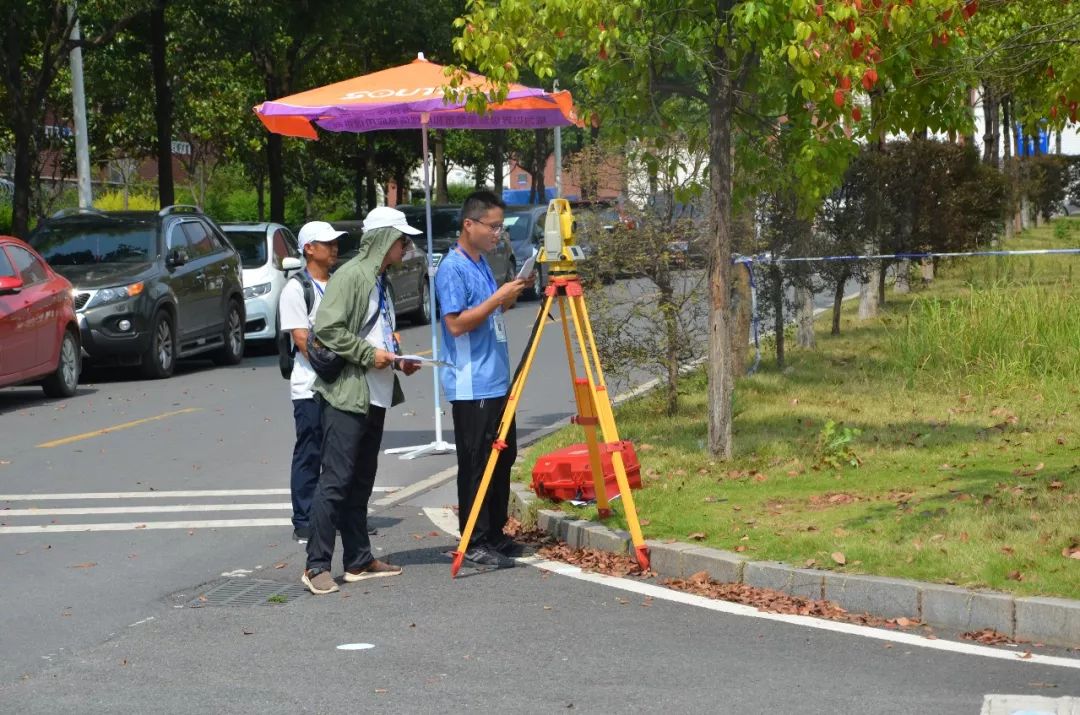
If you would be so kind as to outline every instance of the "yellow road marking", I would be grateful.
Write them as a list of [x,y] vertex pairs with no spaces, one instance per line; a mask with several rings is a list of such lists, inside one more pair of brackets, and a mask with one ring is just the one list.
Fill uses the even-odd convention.
[[43,443],[35,446],[39,448],[51,448],[99,436],[113,432],[133,427],[150,422],[165,419],[173,416],[200,411],[202,408],[185,408],[180,410],[174,411],[151,417],[141,419],[101,429]]

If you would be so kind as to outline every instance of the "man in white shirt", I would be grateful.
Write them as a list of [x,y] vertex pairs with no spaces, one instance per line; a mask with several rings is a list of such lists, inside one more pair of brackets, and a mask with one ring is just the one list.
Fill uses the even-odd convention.
[[304,545],[310,536],[310,508],[321,470],[322,430],[320,405],[315,399],[312,389],[316,376],[307,359],[308,339],[333,265],[338,255],[338,238],[347,233],[334,229],[328,222],[314,221],[304,225],[298,235],[299,247],[306,260],[306,267],[287,282],[281,293],[279,308],[280,329],[290,334],[296,350],[290,380],[290,389],[296,433],[291,469],[291,490],[293,510],[293,539]]

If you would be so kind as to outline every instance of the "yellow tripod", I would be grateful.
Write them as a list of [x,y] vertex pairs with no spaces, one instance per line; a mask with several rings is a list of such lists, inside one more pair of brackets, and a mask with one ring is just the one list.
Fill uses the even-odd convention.
[[[554,302],[558,302],[570,376],[578,412],[572,421],[582,426],[585,433],[599,514],[603,519],[611,515],[611,507],[607,498],[597,433],[598,426],[603,442],[612,447],[611,460],[638,562],[644,570],[649,567],[649,551],[645,545],[619,445],[619,438],[584,298],[584,290],[574,265],[575,256],[580,256],[580,249],[573,245],[572,219],[567,201],[554,198],[549,208],[545,234],[546,258],[542,252],[540,261],[552,263],[552,273],[521,364],[513,380],[500,421],[498,433],[490,454],[457,550],[453,552],[452,577],[456,576],[462,564],[500,453],[506,446],[505,442],[545,327],[545,319],[550,315]],[[572,322],[577,347],[583,363],[583,377],[579,377],[570,327]],[[555,245],[555,238],[560,238],[561,247]]]

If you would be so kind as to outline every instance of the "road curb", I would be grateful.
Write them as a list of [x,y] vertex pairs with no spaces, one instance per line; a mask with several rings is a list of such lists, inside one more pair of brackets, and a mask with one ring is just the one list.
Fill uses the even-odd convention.
[[[932,626],[964,632],[991,629],[1016,640],[1075,648],[1080,647],[1080,601],[1065,598],[1021,597],[1001,592],[974,590],[910,580],[798,568],[777,561],[753,561],[735,553],[682,542],[647,541],[652,569],[662,578],[684,578],[704,570],[713,580],[768,588],[798,596],[832,601],[846,610],[886,618],[910,617]],[[556,509],[538,509],[539,501],[525,484],[511,483],[511,512],[520,520],[576,548],[591,548],[617,554],[631,554],[630,535],[587,520],[576,520]]]

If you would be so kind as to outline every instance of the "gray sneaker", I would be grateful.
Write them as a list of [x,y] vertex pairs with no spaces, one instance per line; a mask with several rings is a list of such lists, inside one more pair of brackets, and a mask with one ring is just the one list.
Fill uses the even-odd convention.
[[319,569],[305,570],[301,580],[304,585],[315,595],[324,595],[339,591],[339,587],[328,571]]
[[401,567],[374,559],[363,567],[346,570],[344,576],[344,580],[351,583],[373,578],[398,575],[402,573]]

